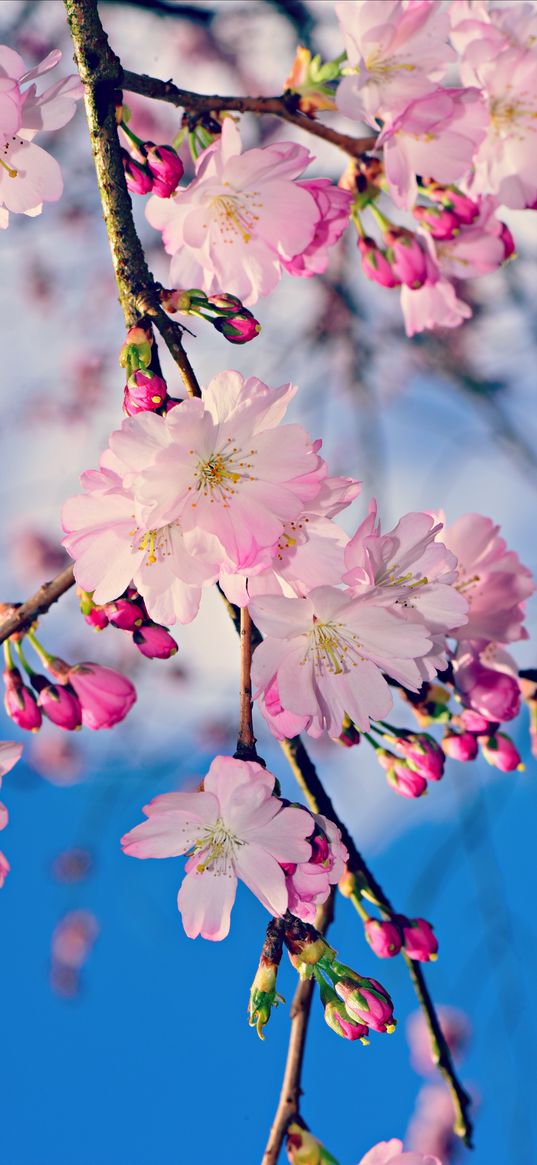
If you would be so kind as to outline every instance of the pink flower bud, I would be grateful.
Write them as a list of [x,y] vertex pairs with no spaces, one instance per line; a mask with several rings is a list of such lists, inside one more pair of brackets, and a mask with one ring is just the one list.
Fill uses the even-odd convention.
[[505,733],[497,732],[494,735],[479,737],[479,741],[483,755],[490,765],[504,772],[508,772],[517,770],[521,771],[525,768],[521,761],[521,757],[513,741]]
[[91,662],[86,662],[71,666],[56,658],[49,664],[49,669],[53,675],[63,681],[68,680],[74,689],[82,706],[82,725],[95,730],[112,727],[126,716],[136,699],[136,690],[130,681],[120,673]]
[[364,978],[352,972],[348,975],[343,975],[335,984],[336,993],[343,1001],[350,1016],[378,1032],[392,1031],[395,1026],[393,1011],[393,1003],[388,993],[379,982],[371,978]]
[[133,640],[139,651],[147,658],[167,659],[177,653],[178,645],[166,628],[154,623],[148,623],[136,630],[133,635]]
[[144,370],[138,369],[129,376],[124,393],[124,409],[128,416],[132,416],[144,411],[154,411],[164,404],[167,394],[167,386],[163,378],[152,372],[148,369]]
[[242,301],[237,297],[229,293],[221,292],[207,298],[207,303],[218,309],[233,315],[241,312],[245,309]]
[[260,330],[260,324],[247,309],[243,309],[242,313],[236,316],[218,317],[212,321],[214,326],[217,331],[224,335],[229,342],[240,344],[249,342],[259,334]]
[[420,918],[410,920],[403,916],[398,915],[397,920],[403,932],[403,944],[404,950],[408,957],[420,962],[435,961],[438,953],[438,942],[434,934],[431,924]]
[[393,764],[387,769],[386,778],[391,787],[399,794],[408,798],[416,798],[425,794],[427,789],[427,779],[410,767],[406,761],[394,757]]
[[60,684],[54,685],[43,676],[35,676],[32,681],[39,692],[37,699],[37,703],[49,720],[59,727],[67,731],[71,731],[80,727],[82,723],[82,708],[76,694],[67,686]]
[[103,608],[93,607],[84,617],[86,622],[97,630],[102,630],[108,625],[109,620],[105,611]]
[[458,719],[462,727],[469,732],[473,734],[481,734],[490,730],[490,720],[472,709],[468,708],[462,711]]
[[464,763],[475,759],[478,752],[478,745],[476,736],[472,733],[468,731],[460,732],[447,731],[441,742],[442,749],[447,757]]
[[363,271],[367,278],[385,287],[392,288],[400,286],[401,282],[385,254],[377,245],[373,239],[358,237],[358,246],[362,260]]
[[21,728],[34,732],[40,728],[42,721],[42,715],[33,694],[23,683],[20,673],[17,668],[5,668],[3,675],[5,686],[4,706],[9,717]]
[[119,599],[105,605],[106,614],[110,622],[116,628],[133,632],[142,625],[147,616],[143,607],[140,603],[126,599]]
[[483,716],[489,721],[500,722],[512,719],[517,716],[520,709],[521,696],[518,682],[515,676],[483,665],[478,658],[472,657],[460,663],[454,662],[454,680],[456,688],[461,694],[466,705]]
[[479,203],[473,200],[454,187],[438,187],[427,191],[428,196],[434,201],[440,202],[445,206],[453,210],[461,225],[471,225],[479,215],[480,211]]
[[367,1043],[367,1037],[369,1033],[369,1029],[366,1025],[355,1020],[349,1015],[343,1001],[336,999],[332,999],[326,1005],[324,1011],[324,1018],[329,1027],[339,1035],[348,1040],[352,1041],[359,1040]]
[[153,184],[152,188],[153,194],[163,198],[169,198],[175,191],[184,173],[184,166],[176,151],[169,145],[156,146],[152,143],[146,142],[146,154],[147,166],[153,178]]
[[391,921],[371,918],[364,924],[365,937],[376,955],[381,958],[389,958],[398,954],[402,945],[402,937],[398,926]]
[[456,213],[444,207],[418,206],[413,209],[413,215],[421,225],[425,227],[434,238],[441,240],[451,240],[460,232],[460,221]]
[[430,273],[431,262],[425,250],[421,245],[416,235],[409,231],[395,229],[386,232],[385,241],[393,257],[392,264],[394,272],[401,283],[414,290],[422,287],[429,277]]
[[144,195],[152,191],[153,187],[153,177],[145,165],[135,160],[127,151],[122,149],[121,152],[127,187],[131,193]]
[[444,755],[438,742],[428,733],[414,733],[407,736],[396,738],[395,742],[396,746],[402,753],[409,766],[426,779],[436,781],[442,778],[444,770]]

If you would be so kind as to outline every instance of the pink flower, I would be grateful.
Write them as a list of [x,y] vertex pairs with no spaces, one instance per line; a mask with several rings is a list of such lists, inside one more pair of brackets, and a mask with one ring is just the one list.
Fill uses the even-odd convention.
[[[437,1071],[437,1066],[434,1059],[430,1033],[422,1012],[413,1012],[409,1018],[406,1032],[411,1054],[411,1060],[414,1070],[422,1076],[433,1076]],[[460,1062],[462,1055],[468,1044],[471,1032],[468,1019],[464,1012],[452,1007],[441,1005],[436,1008],[442,1032],[455,1062]]]
[[[189,399],[162,419],[151,462],[139,472],[133,487],[146,521],[152,528],[179,521],[184,532],[215,537],[220,545],[220,563],[223,568],[238,569],[255,566],[260,554],[279,540],[286,522],[293,521],[318,494],[327,469],[302,426],[279,424],[296,389],[289,384],[272,390],[255,378],[244,379],[238,372],[226,372],[218,374],[203,393],[203,399]],[[120,454],[127,444],[142,463],[144,434],[140,434],[138,455],[136,421],[135,417],[110,439],[112,450]]]
[[99,926],[95,916],[92,912],[84,910],[75,910],[67,913],[57,925],[52,936],[52,956],[55,962],[67,967],[79,970],[87,959],[96,940],[99,930]]
[[432,516],[425,513],[406,514],[388,534],[382,534],[374,498],[368,514],[345,549],[346,572],[342,579],[356,595],[374,594],[378,603],[387,606],[402,619],[415,623],[421,622],[432,643],[430,654],[420,665],[424,679],[430,679],[446,662],[445,634],[465,620],[466,602],[452,585],[456,578],[456,558],[443,544],[441,529]]
[[418,1095],[415,1112],[407,1131],[409,1145],[413,1150],[411,1157],[420,1163],[440,1160],[447,1163],[452,1161],[460,1143],[458,1137],[453,1130],[455,1115],[453,1101],[446,1085],[430,1085],[423,1086]]
[[400,928],[392,921],[369,918],[364,925],[365,937],[376,955],[381,958],[390,958],[398,954],[402,946],[402,939]]
[[289,911],[307,923],[314,923],[317,907],[326,901],[329,895],[331,886],[337,884],[343,873],[349,856],[346,848],[341,839],[341,833],[337,826],[322,815],[316,815],[315,820],[315,832],[308,839],[313,850],[310,859],[287,871],[286,883],[289,897]]
[[294,520],[286,522],[276,543],[259,556],[257,566],[244,568],[241,572],[224,570],[220,574],[220,585],[231,602],[243,607],[256,595],[293,593],[305,597],[311,589],[322,584],[339,584],[344,568],[344,550],[349,537],[332,519],[358,495],[361,485],[349,478],[325,478],[313,502]]
[[506,226],[494,216],[498,204],[495,198],[489,196],[479,199],[478,214],[469,226],[461,225],[453,238],[436,239],[435,246],[436,258],[442,275],[450,279],[458,279],[473,278],[487,274],[497,269],[509,256],[514,248],[512,237]]
[[318,209],[319,217],[312,240],[305,249],[290,259],[282,259],[282,265],[290,275],[310,277],[325,272],[330,256],[330,249],[338,240],[347,226],[353,197],[351,192],[334,185],[330,180],[321,178],[296,183],[297,187],[304,189],[312,196]]
[[[59,63],[62,52],[54,50],[34,69],[27,71],[21,57],[11,48],[3,44],[0,48],[0,227],[8,227],[9,211],[31,215],[40,214],[44,201],[56,201],[62,195],[63,183],[58,163],[44,150],[33,143],[34,135],[41,130],[56,130],[66,124],[74,114],[77,100],[82,96],[83,88],[77,76],[71,76],[53,85],[38,96],[34,81]],[[24,91],[20,87],[28,82],[33,82]]]
[[20,758],[23,750],[23,745],[12,741],[0,741],[0,781],[7,773],[11,771]]
[[174,857],[190,852],[178,901],[185,931],[190,938],[200,936],[216,941],[225,938],[229,931],[231,911],[239,877],[274,916],[282,917],[287,909],[288,897],[281,862],[307,862],[312,849],[306,840],[312,829],[311,815],[301,808],[285,807],[273,793],[275,776],[257,764],[219,755],[212,763],[205,779],[203,792],[166,794],[157,797],[143,810],[148,819],[121,838],[126,853],[136,857]]
[[379,1143],[369,1150],[361,1160],[358,1165],[443,1165],[439,1159],[428,1155],[424,1156],[420,1153],[403,1151],[403,1143],[397,1139],[393,1139],[388,1142]]
[[414,101],[384,127],[376,143],[376,148],[384,147],[385,173],[391,197],[398,207],[409,208],[415,203],[418,194],[417,175],[428,175],[443,184],[454,183],[469,171],[475,151],[485,136],[488,122],[488,114],[480,92],[476,88],[458,89],[438,89]]
[[469,193],[494,193],[500,203],[518,209],[533,205],[537,196],[536,129],[537,101],[537,55],[514,46],[496,55],[487,55],[475,68],[476,83],[481,89],[488,107],[487,135],[475,155],[475,172],[469,184]]
[[522,565],[516,553],[508,550],[504,539],[499,536],[499,527],[482,515],[469,513],[461,517],[442,532],[442,541],[456,555],[458,562],[456,587],[469,603],[468,619],[459,638],[478,639],[508,643],[528,636],[522,624],[524,617],[524,601],[536,590],[530,570]]
[[279,698],[284,709],[308,718],[308,732],[317,737],[324,731],[337,738],[346,714],[362,730],[367,730],[370,718],[384,718],[393,704],[383,670],[413,691],[422,684],[419,664],[432,645],[422,625],[408,622],[387,610],[375,593],[356,597],[335,587],[325,586],[312,589],[308,598],[262,597],[252,600],[250,607],[254,620],[266,637],[253,654],[252,676],[256,698],[277,679]]
[[112,727],[125,717],[137,698],[135,688],[127,678],[118,672],[91,662],[85,662],[71,666],[56,657],[50,665],[50,670],[55,677],[64,682],[68,682],[74,690],[82,707],[82,725],[95,730]]
[[270,730],[277,740],[295,737],[307,729],[309,722],[309,717],[295,714],[283,708],[279,695],[277,682],[275,678],[258,697],[258,706],[260,711],[265,719]]
[[[134,484],[138,479],[138,471],[153,461],[156,448],[167,441],[167,422],[173,413],[164,418],[152,413],[145,412],[127,420],[111,439],[117,452],[107,450],[102,459],[103,468],[83,474],[81,480],[85,493],[66,502],[63,511],[63,524],[67,534],[64,544],[75,561],[75,574],[79,585],[94,594],[95,603],[107,603],[123,595],[132,580],[145,601],[150,618],[163,625],[191,621],[197,614],[203,585],[218,577],[218,557],[223,555],[220,544],[195,532],[186,536],[178,521],[157,523],[144,517],[145,511],[136,498]],[[210,561],[209,551],[214,551],[216,561]],[[114,468],[106,468],[108,461]]]
[[5,880],[11,868],[8,860],[5,856],[1,850],[0,853],[0,888],[2,888],[5,882]]
[[490,765],[504,772],[523,771],[524,769],[519,752],[512,740],[505,733],[497,732],[487,736],[478,737],[484,757]]
[[247,307],[273,290],[280,278],[283,262],[301,254],[312,245],[322,216],[314,196],[295,181],[312,159],[306,148],[293,143],[280,141],[267,147],[242,151],[240,133],[234,122],[226,117],[220,137],[201,154],[196,165],[196,176],[189,186],[179,189],[170,199],[150,198],[145,213],[152,226],[161,231],[166,252],[171,255],[170,280],[173,287],[197,286],[209,293],[223,289],[237,295]]
[[451,328],[460,326],[464,320],[472,317],[472,310],[466,303],[458,298],[453,284],[444,278],[439,278],[434,282],[428,282],[418,289],[414,290],[404,285],[401,290],[401,306],[405,323],[406,334],[410,337],[420,332],[438,327]]
[[436,81],[440,80],[456,56],[448,43],[449,16],[435,3],[420,2],[406,6],[399,0],[384,0],[380,9],[377,0],[345,0],[335,5],[342,32],[349,63],[354,68],[352,75],[344,77],[338,88],[336,101],[340,111],[349,117],[366,121],[375,126],[377,117],[385,121],[390,114],[407,106],[410,101],[434,90]]

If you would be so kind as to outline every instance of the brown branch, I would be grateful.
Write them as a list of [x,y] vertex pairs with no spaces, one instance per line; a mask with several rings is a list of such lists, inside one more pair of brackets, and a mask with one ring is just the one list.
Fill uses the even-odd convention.
[[44,613],[68,590],[75,584],[73,566],[69,565],[50,581],[42,584],[38,589],[35,594],[21,604],[10,610],[9,614],[0,622],[0,644],[17,632],[27,630],[38,616]]
[[243,760],[257,760],[256,739],[253,730],[252,707],[251,666],[253,645],[252,640],[253,625],[250,613],[247,607],[242,607],[240,613],[240,624],[239,628],[240,642],[241,677],[240,692],[240,716],[238,740],[235,756]]
[[[301,1082],[307,1032],[315,982],[313,978],[299,981],[291,1006],[291,1028],[286,1062],[279,1100],[263,1156],[261,1165],[276,1165],[285,1134],[290,1123],[300,1112]],[[320,933],[325,934],[334,917],[334,890],[325,904],[318,909],[316,926]]]
[[119,59],[110,47],[98,15],[96,0],[64,0],[75,51],[75,58],[85,89],[85,105],[103,212],[122,309],[127,328],[138,322],[142,313],[150,316],[169,349],[190,395],[200,396],[200,388],[182,345],[183,328],[169,318],[158,303],[157,287],[148,266],[133,220],[131,199],[126,184],[118,136],[115,109],[121,98],[122,67]]
[[340,132],[299,112],[296,97],[291,93],[273,97],[203,95],[179,88],[171,81],[166,81],[125,70],[122,79],[123,87],[127,90],[148,97],[172,104],[194,114],[217,113],[226,111],[249,112],[261,115],[271,115],[283,120],[316,137],[326,141],[342,150],[351,157],[358,158],[365,152],[375,147],[376,135],[358,138]]

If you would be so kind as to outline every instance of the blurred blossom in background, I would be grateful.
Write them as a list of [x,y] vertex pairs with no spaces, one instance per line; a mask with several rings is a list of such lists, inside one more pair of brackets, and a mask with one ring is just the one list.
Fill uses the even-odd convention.
[[[91,658],[125,672],[138,686],[138,705],[114,733],[61,735],[48,723],[31,739],[4,718],[0,738],[25,739],[25,756],[4,785],[9,788],[11,872],[1,897],[3,1036],[3,1159],[7,1165],[170,1165],[199,1156],[228,1165],[260,1158],[276,1099],[288,1035],[287,1008],[279,1008],[261,1045],[247,1026],[245,1007],[267,920],[257,900],[239,890],[232,935],[217,946],[187,940],[177,919],[175,863],[127,863],[118,839],[137,820],[140,805],[166,789],[195,789],[213,754],[234,748],[238,658],[234,632],[215,592],[205,593],[198,622],[175,630],[180,652],[168,660],[144,661],[125,635],[88,628],[71,591],[46,618],[47,641],[62,658]],[[336,1048],[317,1007],[310,1029],[303,1113],[339,1161],[353,1165],[376,1140],[407,1135],[410,1148],[480,1165],[531,1165],[537,1158],[537,1131],[531,1084],[535,1043],[533,1008],[537,931],[524,857],[531,849],[537,798],[525,719],[516,738],[527,772],[502,774],[484,764],[448,765],[446,779],[419,802],[393,797],[370,750],[340,749],[332,766],[326,741],[311,742],[334,802],[391,895],[411,914],[435,919],[442,957],[428,972],[432,995],[444,1005],[443,1024],[478,1106],[474,1155],[450,1143],[450,1098],[429,1070],[426,1035],[414,1019],[380,1046]],[[537,571],[534,529],[537,453],[535,410],[537,235],[534,217],[510,210],[504,216],[516,235],[520,259],[464,290],[475,318],[455,332],[405,338],[398,300],[363,278],[353,238],[343,238],[325,276],[296,286],[285,273],[276,291],[255,307],[263,329],[254,347],[233,347],[200,320],[188,345],[201,384],[225,366],[274,384],[293,379],[301,388],[290,415],[322,438],[331,471],[363,480],[363,493],[343,519],[347,528],[366,514],[368,497],[376,494],[386,530],[406,511],[445,509],[448,522],[470,509],[493,517],[529,569]],[[63,566],[59,510],[122,417],[123,375],[116,358],[124,333],[102,219],[82,107],[54,144],[67,187],[61,202],[47,205],[39,223],[18,215],[2,237],[1,314],[9,341],[3,352],[2,439],[4,539],[1,598],[19,600]],[[341,49],[330,1],[214,0],[187,5],[102,2],[101,17],[126,66],[202,92],[280,93],[299,40],[330,57]],[[32,64],[60,45],[68,70],[72,55],[61,3],[6,0],[0,6],[0,36]],[[171,142],[180,128],[180,111],[133,95],[127,98],[139,136]],[[364,974],[375,974],[376,958],[360,937],[349,903],[337,901],[337,941]],[[415,1008],[403,964],[395,959],[381,968],[401,1019]],[[151,268],[165,283],[168,264],[158,233],[148,227],[140,198],[134,207]],[[246,144],[303,139],[292,127],[244,118]],[[325,142],[306,142],[317,158],[307,175],[340,177],[345,160]],[[283,759],[257,716],[260,752],[281,781],[283,795],[295,795]],[[528,604],[529,641],[515,645],[519,665],[535,666],[536,597]],[[291,998],[294,973],[282,966],[282,993]],[[173,393],[177,376],[163,351],[163,368]]]

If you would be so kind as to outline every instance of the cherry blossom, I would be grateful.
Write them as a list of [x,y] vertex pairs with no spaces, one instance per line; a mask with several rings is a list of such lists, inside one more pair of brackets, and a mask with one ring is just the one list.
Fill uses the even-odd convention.
[[341,191],[330,196],[326,187],[295,182],[313,158],[304,147],[288,141],[243,151],[239,131],[233,120],[225,118],[220,137],[199,156],[194,181],[167,200],[154,196],[147,203],[146,214],[152,226],[161,231],[165,250],[171,255],[170,280],[175,287],[199,286],[209,293],[224,289],[238,296],[247,307],[272,291],[281,277],[282,266],[306,252],[301,274],[325,268],[327,257],[325,250],[341,233],[346,202]]
[[[285,522],[293,521],[318,494],[327,469],[305,430],[299,425],[279,425],[296,390],[291,384],[272,390],[256,378],[245,379],[237,372],[222,372],[213,379],[200,398],[187,400],[164,418],[152,418],[159,429],[151,463],[138,474],[134,488],[146,521],[153,527],[179,521],[184,532],[215,536],[220,545],[221,565],[240,569],[255,565],[261,552],[275,544],[283,533]],[[143,453],[143,438],[137,451],[137,417],[130,420],[110,440],[112,450],[121,454],[127,445],[140,463]]]
[[271,914],[281,918],[288,907],[288,894],[281,863],[308,862],[312,849],[306,838],[312,833],[312,817],[302,808],[286,807],[273,794],[275,777],[258,763],[218,755],[213,761],[203,783],[203,791],[192,793],[169,793],[157,797],[143,810],[148,819],[121,838],[126,854],[140,858],[188,856],[186,874],[178,895],[178,905],[187,935],[192,938],[199,936],[216,941],[225,938],[229,931],[231,910],[235,899],[238,878],[244,882]]
[[338,240],[348,224],[352,197],[351,192],[334,185],[327,179],[316,179],[296,182],[297,187],[304,189],[313,197],[319,213],[319,217],[312,240],[301,252],[289,259],[281,259],[282,265],[290,275],[310,277],[325,272],[330,256],[330,249]]
[[444,184],[454,183],[470,169],[476,148],[485,137],[488,121],[488,114],[480,91],[476,88],[458,89],[438,89],[414,101],[384,127],[376,143],[377,148],[384,147],[385,172],[390,194],[396,206],[408,209],[416,200],[418,189],[416,175],[425,174]]
[[342,578],[356,595],[375,591],[379,604],[383,602],[403,618],[422,621],[432,641],[433,647],[429,658],[422,663],[424,678],[431,678],[446,662],[446,632],[466,621],[467,604],[465,598],[452,585],[456,580],[456,557],[442,544],[441,524],[436,524],[434,517],[425,513],[406,514],[388,534],[383,535],[377,517],[377,503],[372,499],[367,516],[345,549],[346,572]]
[[453,284],[443,277],[433,282],[428,282],[418,289],[414,290],[404,285],[401,290],[401,304],[407,336],[411,337],[417,333],[438,327],[451,328],[460,326],[464,320],[472,317],[472,310],[463,300],[459,299]]
[[384,0],[381,6],[377,0],[345,0],[335,5],[352,73],[341,81],[337,93],[337,107],[347,116],[375,125],[377,117],[384,120],[413,100],[434,90],[438,81],[442,79],[455,54],[448,42],[449,16],[437,3],[423,2],[410,6],[398,0]]
[[315,831],[309,839],[313,848],[310,860],[291,867],[286,870],[286,882],[289,898],[289,911],[309,923],[315,923],[317,907],[328,899],[331,886],[336,885],[343,874],[349,854],[341,839],[341,833],[338,827],[322,815],[316,815],[315,820]]
[[499,527],[490,519],[479,514],[469,513],[461,517],[442,531],[441,540],[456,556],[458,561],[456,587],[469,603],[468,617],[458,639],[494,641],[506,644],[528,636],[522,624],[525,616],[524,602],[536,589],[530,570],[521,563],[516,552],[508,550],[505,540],[499,535]]
[[[77,76],[70,76],[56,83],[38,95],[35,80],[59,64],[62,55],[59,50],[54,50],[34,69],[28,70],[19,54],[5,45],[0,45],[0,227],[5,228],[9,222],[9,211],[33,216],[41,213],[43,202],[59,200],[63,190],[63,182],[59,165],[53,157],[33,142],[36,132],[56,130],[64,126],[74,114],[77,100],[82,96],[83,88]],[[29,88],[21,89],[30,81]]]
[[395,1138],[387,1142],[379,1143],[369,1150],[361,1160],[358,1165],[442,1165],[441,1161],[436,1157],[410,1151],[403,1151],[403,1142]]
[[374,593],[355,597],[332,586],[313,588],[307,598],[289,598],[278,596],[259,597],[251,601],[250,609],[255,622],[266,637],[253,654],[252,677],[256,698],[277,680],[279,700],[284,709],[307,719],[307,732],[317,737],[324,731],[338,737],[346,713],[360,730],[368,730],[370,718],[385,718],[392,705],[392,697],[383,671],[413,691],[421,686],[421,663],[433,645],[422,623],[407,622],[386,608],[383,598]]

